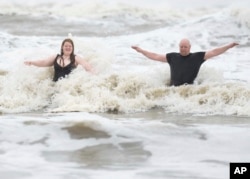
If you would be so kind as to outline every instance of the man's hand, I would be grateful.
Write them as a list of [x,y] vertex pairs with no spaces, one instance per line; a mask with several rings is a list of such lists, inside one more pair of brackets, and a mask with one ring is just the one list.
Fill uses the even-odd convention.
[[130,47],[138,52],[141,52],[143,50],[137,46],[133,45],[135,46],[132,46]]
[[30,66],[32,65],[32,61],[24,61],[24,64]]
[[236,46],[240,44],[235,42],[234,42],[230,44],[229,43],[229,48],[235,47]]

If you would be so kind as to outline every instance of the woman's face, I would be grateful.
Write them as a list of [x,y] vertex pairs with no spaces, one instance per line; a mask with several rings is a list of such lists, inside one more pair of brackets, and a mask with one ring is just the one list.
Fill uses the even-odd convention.
[[66,55],[70,55],[72,53],[73,49],[73,47],[71,43],[66,41],[63,45],[62,50],[63,50],[63,54]]

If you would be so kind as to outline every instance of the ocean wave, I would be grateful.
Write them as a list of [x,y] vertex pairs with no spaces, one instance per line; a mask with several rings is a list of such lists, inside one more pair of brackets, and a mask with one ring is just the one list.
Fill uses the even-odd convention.
[[[173,113],[189,113],[204,114],[243,115],[250,116],[250,112],[248,108],[250,95],[249,85],[241,82],[214,82],[202,78],[200,84],[177,87],[171,87],[166,85],[168,79],[162,78],[158,78],[158,85],[155,78],[148,76],[147,78],[142,74],[118,73],[120,74],[103,74],[100,76],[92,76],[82,72],[82,70],[76,72],[67,78],[60,81],[55,84],[48,78],[51,74],[47,71],[41,71],[31,72],[31,70],[25,69],[26,73],[11,75],[4,75],[1,77],[0,92],[1,96],[0,101],[0,110],[7,113],[24,112],[29,112],[39,110],[53,112],[70,112],[74,111],[97,112],[115,112],[128,113],[149,110],[156,107],[164,108],[168,112]],[[206,76],[212,76],[212,74],[206,74]]]
[[[32,3],[14,7],[19,1],[13,2],[8,5],[1,1],[3,8],[1,19],[0,46],[3,51],[0,55],[0,111],[4,113],[15,113],[35,111],[64,112],[73,111],[129,113],[148,110],[159,107],[171,113],[196,113],[234,115],[250,115],[248,107],[249,89],[247,77],[249,73],[248,50],[249,45],[248,14],[247,7],[243,11],[238,7],[226,7],[218,12],[218,7],[197,7],[180,10],[169,6],[143,6],[128,3],[114,2],[110,4],[100,5],[96,1],[71,5],[67,2],[50,4],[49,0],[42,3]],[[174,88],[169,86],[169,78],[170,74],[168,66],[147,61],[129,48],[133,44],[138,44],[143,47],[163,53],[178,50],[178,41],[184,37],[188,37],[192,43],[192,50],[207,50],[234,41],[241,42],[239,48],[232,49],[229,55],[225,53],[214,64],[212,59],[204,65],[200,72],[195,85]],[[93,65],[100,74],[91,76],[80,68],[76,69],[68,78],[62,80],[55,84],[51,80],[53,73],[51,68],[44,69],[24,66],[23,60],[39,58],[59,51],[62,39],[71,31],[74,36],[75,52],[81,55]],[[216,71],[217,66],[221,71]]]
[[[185,8],[177,8],[167,2],[164,4],[160,4],[136,3],[117,1],[113,1],[104,3],[100,1],[78,1],[70,3],[66,2],[55,3],[55,1],[47,1],[36,3],[21,3],[13,1],[15,2],[0,2],[1,8],[1,16],[0,21],[2,25],[1,29],[5,30],[13,34],[20,35],[53,35],[65,33],[62,29],[74,29],[71,33],[85,35],[98,36],[128,34],[136,32],[143,32],[174,25],[188,21],[198,17],[206,16],[218,12],[218,7],[194,7],[193,9]],[[30,32],[31,28],[36,28],[36,31]],[[98,30],[102,28],[102,32]]]
[[233,17],[235,17],[239,26],[246,27],[249,29],[250,29],[250,18],[249,20],[250,12],[250,8],[244,7],[234,7],[233,9],[232,7],[231,13]]

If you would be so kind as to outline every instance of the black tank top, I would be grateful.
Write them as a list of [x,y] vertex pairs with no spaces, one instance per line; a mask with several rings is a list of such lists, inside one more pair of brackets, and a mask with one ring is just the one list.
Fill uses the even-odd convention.
[[70,59],[71,61],[69,64],[63,67],[57,63],[58,56],[59,57],[61,56],[58,54],[54,61],[54,74],[53,81],[55,81],[55,82],[59,80],[60,78],[64,78],[65,76],[70,74],[72,70],[76,68],[75,61],[75,59]]

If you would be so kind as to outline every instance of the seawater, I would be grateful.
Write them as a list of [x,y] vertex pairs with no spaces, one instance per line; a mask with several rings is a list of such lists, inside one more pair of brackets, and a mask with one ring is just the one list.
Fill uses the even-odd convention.
[[[249,162],[249,118],[250,114],[249,101],[250,94],[249,81],[249,68],[250,10],[249,1],[210,1],[205,3],[199,0],[183,1],[148,1],[136,0],[132,2],[107,0],[83,1],[78,0],[68,1],[47,0],[43,1],[2,0],[0,16],[0,114],[0,176],[5,179],[40,178],[57,179],[74,178],[146,178],[193,178],[201,179],[216,178],[220,179],[229,178],[229,162]],[[169,86],[170,75],[168,63],[150,61],[132,49],[130,45],[138,45],[143,48],[160,53],[178,51],[178,43],[181,38],[189,38],[192,44],[192,51],[204,51],[233,42],[238,42],[240,45],[204,63],[194,85],[175,87]],[[68,77],[56,83],[52,83],[53,69],[24,66],[23,61],[41,59],[60,52],[60,46],[63,38],[71,37],[75,43],[75,52],[87,60],[98,71],[98,75],[91,75],[79,67]]]

